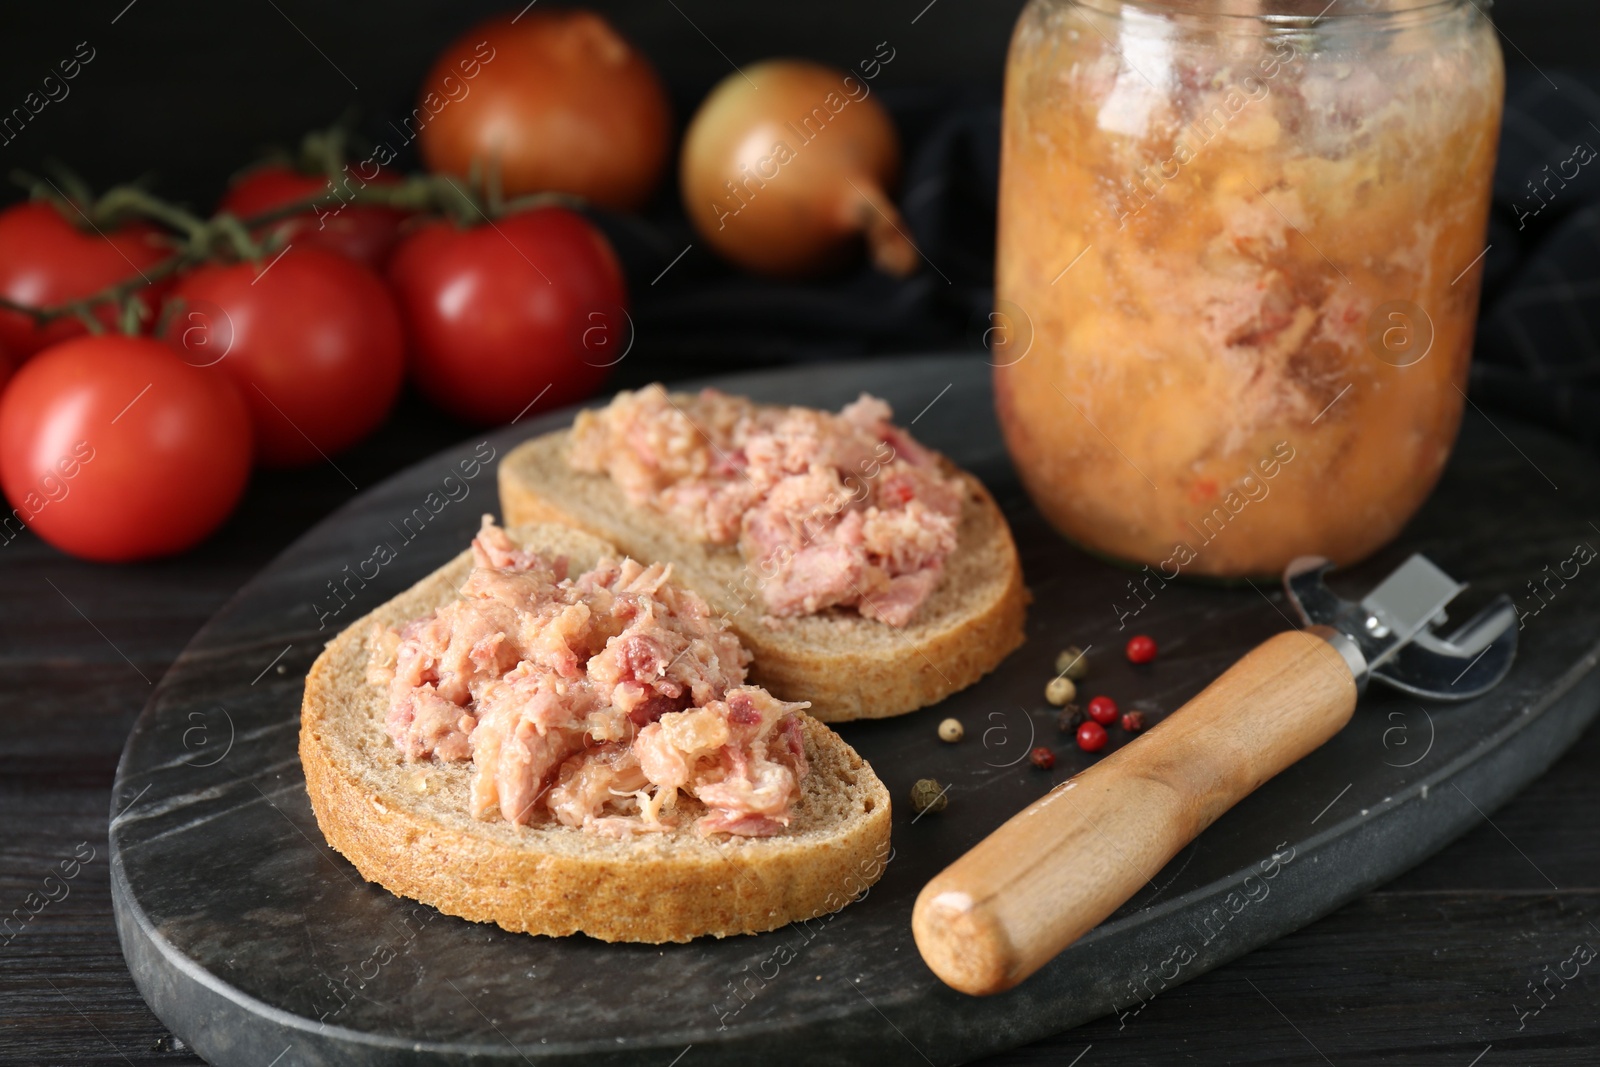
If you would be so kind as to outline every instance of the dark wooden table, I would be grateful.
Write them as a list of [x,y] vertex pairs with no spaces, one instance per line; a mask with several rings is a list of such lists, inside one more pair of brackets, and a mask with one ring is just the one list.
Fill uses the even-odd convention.
[[[1600,1064],[1600,781],[1600,731],[1591,730],[1548,774],[1472,832],[1408,875],[1264,950],[1163,994],[1126,1027],[1110,1017],[990,1061],[1080,1067],[1143,1064],[1307,1064],[1493,1067]],[[136,993],[120,953],[111,917],[106,851],[109,792],[124,737],[154,684],[200,624],[277,551],[354,493],[346,478],[325,466],[301,472],[258,474],[241,511],[209,543],[179,559],[135,566],[102,567],[66,558],[27,534],[0,548],[0,916],[39,910],[23,928],[0,926],[0,1065],[201,1063],[166,1031]],[[409,399],[384,431],[339,460],[341,471],[360,487],[468,435]]]

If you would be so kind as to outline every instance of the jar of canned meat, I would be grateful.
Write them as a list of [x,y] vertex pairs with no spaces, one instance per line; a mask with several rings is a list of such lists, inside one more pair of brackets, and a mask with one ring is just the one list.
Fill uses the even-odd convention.
[[1489,194],[1503,99],[1503,66],[1494,28],[1471,0],[1031,0],[1013,33],[1005,91],[995,312],[1011,329],[994,353],[996,398],[1009,449],[1030,494],[1055,527],[1090,550],[1149,566],[1162,574],[1265,575],[1308,553],[1352,563],[1393,538],[1436,484],[1460,425],[1483,263]]

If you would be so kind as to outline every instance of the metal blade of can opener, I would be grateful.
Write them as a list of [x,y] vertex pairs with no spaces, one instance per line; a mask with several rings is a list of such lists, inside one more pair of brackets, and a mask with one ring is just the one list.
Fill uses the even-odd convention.
[[1503,594],[1446,637],[1436,631],[1447,622],[1446,606],[1467,587],[1458,583],[1422,554],[1414,554],[1357,603],[1342,599],[1324,581],[1333,565],[1321,557],[1301,557],[1287,567],[1282,584],[1303,625],[1329,627],[1347,640],[1330,639],[1350,664],[1359,692],[1372,679],[1415,696],[1454,701],[1473,699],[1495,686],[1510,669],[1517,647],[1516,613],[1511,598]]

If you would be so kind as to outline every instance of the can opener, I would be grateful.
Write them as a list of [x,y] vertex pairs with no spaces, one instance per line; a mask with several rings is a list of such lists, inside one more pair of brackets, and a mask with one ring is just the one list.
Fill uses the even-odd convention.
[[1259,786],[1327,741],[1350,721],[1359,695],[1371,679],[1418,697],[1456,701],[1477,697],[1496,685],[1511,668],[1517,642],[1516,611],[1504,594],[1448,636],[1439,635],[1447,606],[1465,587],[1417,553],[1356,604],[1339,598],[1324,582],[1333,564],[1319,557],[1302,557],[1288,565],[1283,586],[1305,628],[1277,634],[1248,653],[1205,689],[1142,736],[1055,788],[996,830],[925,885],[915,904],[911,925],[921,956],[938,977],[956,990],[980,996],[1003,991],[1024,980],[1125,903],[1206,827]]

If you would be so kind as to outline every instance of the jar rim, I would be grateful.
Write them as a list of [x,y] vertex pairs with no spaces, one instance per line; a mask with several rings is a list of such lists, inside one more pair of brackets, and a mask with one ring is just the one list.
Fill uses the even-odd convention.
[[1494,0],[1069,0],[1073,5],[1115,15],[1127,9],[1150,13],[1194,18],[1239,20],[1237,24],[1254,23],[1266,28],[1289,30],[1309,29],[1323,22],[1348,24],[1352,22],[1438,17],[1470,5],[1486,18]]

